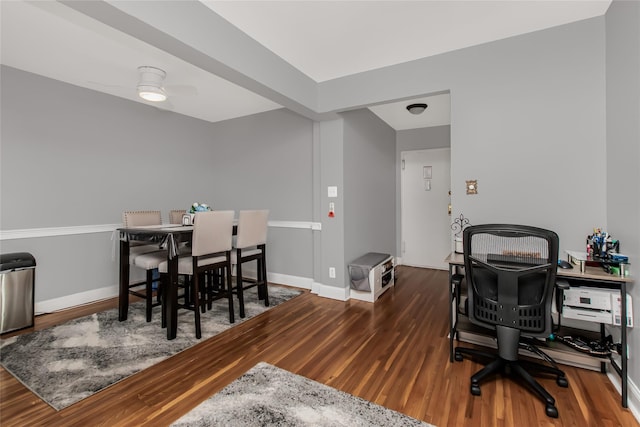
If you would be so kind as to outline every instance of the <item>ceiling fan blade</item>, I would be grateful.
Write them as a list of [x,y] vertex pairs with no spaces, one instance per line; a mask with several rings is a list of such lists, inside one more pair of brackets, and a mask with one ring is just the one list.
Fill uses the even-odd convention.
[[91,85],[106,88],[116,88],[121,89],[128,88],[128,87],[120,85],[116,85],[103,83],[95,81],[88,80],[85,82]]
[[165,85],[164,88],[169,96],[195,96],[199,93],[195,86],[187,85]]
[[145,102],[146,104],[157,108],[158,109],[167,111],[171,111],[175,110],[173,105],[169,99],[166,100],[161,102]]

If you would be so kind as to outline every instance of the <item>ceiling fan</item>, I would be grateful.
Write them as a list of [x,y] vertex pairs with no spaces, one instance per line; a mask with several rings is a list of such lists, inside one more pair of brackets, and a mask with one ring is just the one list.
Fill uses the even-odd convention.
[[[162,109],[172,109],[172,105],[169,99],[184,96],[195,96],[198,92],[196,87],[187,85],[164,85],[164,81],[167,75],[165,71],[157,67],[145,65],[137,68],[138,74],[138,81],[136,87],[136,92],[139,98],[143,100],[151,103],[155,106]],[[104,88],[112,88],[106,92],[116,94],[120,96],[124,95],[122,89],[126,90],[126,93],[131,94],[131,86],[111,85],[95,81],[87,81],[87,83],[100,86]]]

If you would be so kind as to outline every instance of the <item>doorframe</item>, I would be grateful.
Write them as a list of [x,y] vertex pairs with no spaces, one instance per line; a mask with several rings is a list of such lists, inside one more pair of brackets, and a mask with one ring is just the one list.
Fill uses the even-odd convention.
[[[399,151],[399,167],[400,183],[399,188],[400,192],[399,209],[399,225],[400,230],[399,249],[398,247],[399,254],[396,258],[396,265],[404,265],[404,229],[405,225],[403,220],[404,200],[404,180],[403,176],[404,164],[404,153],[410,152],[421,151],[444,150],[449,150],[449,165],[450,169],[449,174],[449,219],[452,215],[451,200],[451,187],[452,183],[451,176],[451,153],[452,151],[450,146],[444,147],[420,148]],[[453,235],[451,232],[450,235],[449,250],[453,250]],[[428,268],[441,269],[437,267],[423,267]],[[446,266],[441,268],[446,271]]]

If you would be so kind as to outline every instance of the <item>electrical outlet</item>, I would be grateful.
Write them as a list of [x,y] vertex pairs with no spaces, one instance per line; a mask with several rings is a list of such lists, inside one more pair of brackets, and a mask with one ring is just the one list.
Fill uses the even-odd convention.
[[336,272],[334,267],[330,267],[329,270],[329,277],[332,278],[336,278]]

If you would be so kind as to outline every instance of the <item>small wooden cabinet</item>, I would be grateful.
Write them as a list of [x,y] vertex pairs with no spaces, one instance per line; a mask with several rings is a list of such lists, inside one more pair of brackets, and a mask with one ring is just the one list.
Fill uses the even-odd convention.
[[349,266],[349,270],[351,283],[350,298],[356,299],[369,302],[374,302],[386,291],[395,285],[394,270],[394,258],[387,254],[369,253],[353,261]]

